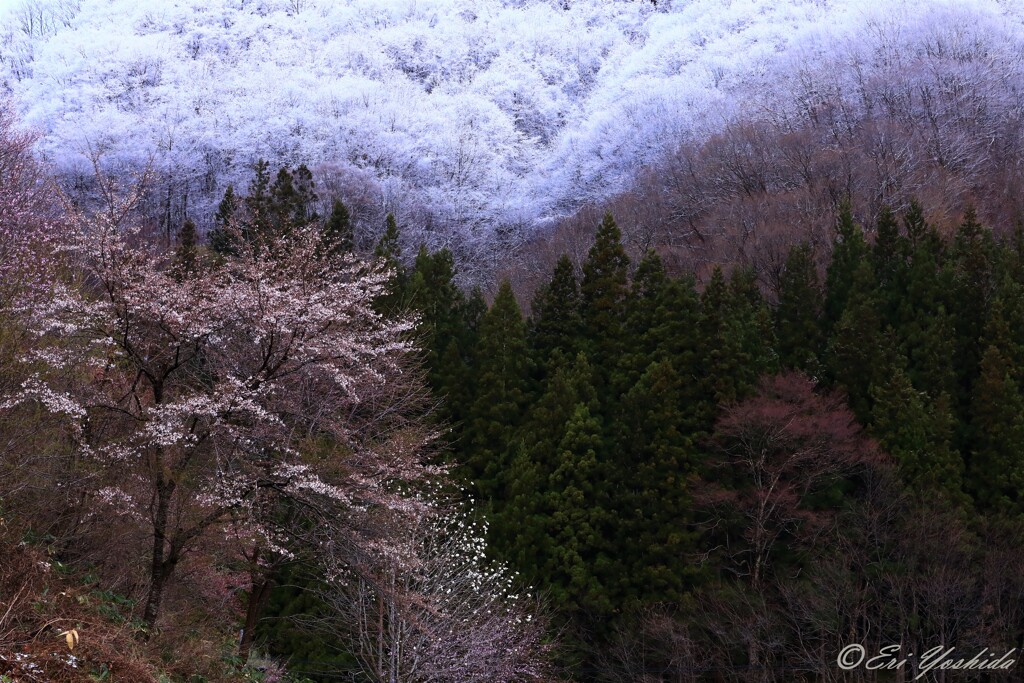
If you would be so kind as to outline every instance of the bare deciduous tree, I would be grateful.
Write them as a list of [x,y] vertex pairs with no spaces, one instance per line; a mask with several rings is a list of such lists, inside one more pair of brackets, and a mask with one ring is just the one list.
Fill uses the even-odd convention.
[[464,516],[439,513],[415,528],[405,528],[414,552],[398,562],[388,557],[367,555],[337,570],[336,579],[324,596],[345,623],[356,626],[351,632],[351,650],[357,653],[365,674],[382,683],[414,683],[499,682],[546,680],[549,645],[545,644],[545,624],[537,600],[517,591],[515,576],[507,567],[485,561],[484,532]]

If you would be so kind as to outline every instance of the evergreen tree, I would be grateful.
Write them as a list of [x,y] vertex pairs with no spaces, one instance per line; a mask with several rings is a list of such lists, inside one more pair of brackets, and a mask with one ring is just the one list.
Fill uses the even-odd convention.
[[[466,330],[469,334],[469,338],[474,338],[478,335],[481,322],[488,309],[488,307],[482,291],[478,286],[474,286],[470,291],[470,295],[466,300],[461,312],[461,317]],[[470,343],[467,349],[471,349],[475,348],[475,343]]]
[[282,167],[278,172],[270,188],[269,208],[270,214],[269,227],[275,234],[290,230],[294,225],[294,219],[299,210],[299,196],[294,184],[293,176],[286,167]]
[[1018,516],[1024,513],[1022,494],[1024,485],[1024,398],[1017,383],[1010,376],[1010,366],[1006,359],[995,346],[988,346],[980,364],[980,376],[975,387],[971,407],[971,426],[973,446],[969,467],[970,489],[980,510]]
[[235,194],[233,186],[229,184],[215,214],[214,227],[209,234],[209,240],[211,249],[220,256],[237,255],[237,246],[233,243],[237,238],[235,231],[242,227],[235,222],[239,205],[239,201]]
[[990,306],[988,318],[984,330],[983,339],[986,346],[994,346],[1007,362],[1011,378],[1020,386],[1024,379],[1024,286],[1006,274],[1001,281]]
[[263,159],[259,159],[254,166],[254,176],[249,185],[247,194],[243,202],[246,210],[247,218],[243,232],[248,240],[261,240],[271,233],[274,219],[273,204],[270,189],[269,163]]
[[837,228],[837,239],[826,274],[826,295],[824,303],[824,313],[825,328],[828,332],[840,319],[848,303],[854,284],[855,273],[868,256],[868,248],[861,230],[854,222],[850,202],[844,202],[841,207]]
[[509,496],[507,471],[511,457],[510,448],[514,431],[521,421],[529,398],[530,361],[526,341],[526,326],[508,280],[502,284],[492,306],[480,322],[479,357],[474,378],[475,392],[464,437],[466,442],[464,458],[468,476],[475,484],[479,495],[490,503],[491,509],[500,513]]
[[611,214],[606,214],[598,230],[594,244],[583,267],[583,277],[580,289],[581,294],[584,337],[592,360],[599,373],[599,386],[607,387],[608,373],[621,356],[624,330],[625,306],[628,293],[628,273],[629,261],[621,242],[621,234]]
[[355,655],[338,647],[337,639],[330,640],[308,626],[319,621],[326,621],[332,617],[331,608],[316,594],[323,589],[317,578],[308,575],[308,568],[299,561],[284,566],[271,592],[265,611],[266,617],[260,622],[257,635],[269,655],[289,660],[288,672],[305,680],[318,680],[318,675],[327,669],[350,670],[357,668],[358,662]]
[[618,605],[680,600],[695,574],[689,558],[696,550],[696,537],[690,525],[692,505],[687,479],[696,472],[696,450],[688,434],[681,431],[689,421],[684,406],[684,383],[669,361],[652,363],[622,400],[623,436],[611,460],[615,469],[606,483],[611,506],[619,520],[615,557],[621,563],[614,571],[617,587],[615,601]]
[[[447,248],[432,254],[423,245],[417,254],[407,288],[409,305],[421,314],[419,329],[421,346],[426,352],[426,362],[430,384],[435,391],[444,396],[449,382],[463,373],[461,354],[457,353],[457,341],[463,330],[460,314],[465,304],[464,296],[454,281],[454,257]],[[456,352],[449,351],[448,346],[456,343]],[[458,362],[458,367],[449,366],[452,361]]]
[[776,312],[776,325],[780,363],[783,367],[808,371],[815,375],[821,350],[820,318],[822,307],[822,301],[811,246],[805,243],[792,249],[788,255],[780,283],[779,302]]
[[850,407],[862,424],[870,424],[872,410],[871,384],[885,380],[883,373],[895,359],[894,343],[887,334],[880,311],[881,307],[875,287],[874,272],[867,262],[862,262],[854,275],[848,304],[832,332],[827,351],[827,366],[832,380],[846,391]]
[[914,388],[903,369],[893,366],[886,382],[874,385],[871,390],[874,401],[872,431],[882,445],[898,463],[901,475],[912,491],[926,499],[935,494],[952,503],[963,503],[963,460],[952,444],[953,418],[948,395],[943,394],[932,404],[927,396]]
[[933,400],[944,394],[949,399],[957,393],[957,376],[954,361],[956,351],[955,342],[955,322],[942,305],[932,315],[922,314],[920,319],[904,326],[901,332],[908,359],[908,375],[913,385],[923,391]]
[[353,230],[348,209],[340,199],[335,198],[332,203],[332,209],[323,229],[324,235],[332,253],[337,254],[351,253],[354,248]]
[[553,372],[556,365],[565,360],[570,360],[581,345],[582,322],[580,313],[581,303],[579,289],[572,263],[568,256],[564,255],[557,262],[550,282],[539,289],[533,300],[531,317],[529,322],[528,339],[537,369],[545,376]]
[[704,377],[707,371],[701,356],[702,344],[700,325],[701,315],[700,300],[692,277],[670,279],[661,292],[651,325],[639,338],[637,346],[649,351],[647,362],[670,364],[672,369],[680,379],[675,407],[683,412],[674,417],[676,427],[685,435],[695,440],[701,439],[701,432],[707,425],[705,418],[714,414],[715,405],[704,392],[700,378]]
[[614,608],[600,577],[609,567],[608,546],[613,519],[608,512],[599,488],[606,477],[602,460],[602,428],[599,421],[582,402],[576,406],[556,450],[556,467],[548,479],[546,503],[553,554],[549,563],[540,568],[541,575],[547,577],[551,598],[557,610],[571,615],[575,613],[585,621],[596,623],[606,620]]
[[907,276],[906,289],[896,309],[896,333],[908,359],[907,374],[914,387],[926,392],[932,400],[944,393],[951,397],[957,394],[957,377],[953,363],[956,350],[954,329],[956,322],[948,312],[948,294],[952,287],[943,265],[944,251],[942,240],[932,227],[925,223],[920,206],[913,201],[904,218],[904,222],[912,251]]
[[189,273],[194,273],[197,267],[198,251],[197,245],[198,241],[198,233],[195,223],[190,219],[186,219],[178,235],[178,246],[175,253],[173,266],[179,278],[187,277]]
[[394,215],[389,213],[386,219],[386,226],[385,231],[375,248],[374,257],[381,265],[392,273],[388,283],[388,293],[377,300],[377,309],[385,313],[392,313],[405,310],[408,306],[408,277],[402,262],[402,258],[399,229]]
[[747,381],[740,385],[745,388],[754,384],[761,375],[778,372],[778,361],[777,344],[771,312],[759,289],[755,272],[751,269],[735,269],[730,279],[729,288],[731,304],[738,326],[744,357],[750,361],[745,368]]
[[[744,395],[756,382],[759,377],[776,369],[775,337],[770,313],[758,290],[752,272],[742,270],[735,272],[727,284],[722,270],[716,266],[701,298],[701,310],[699,324],[701,366],[704,370],[701,379],[703,394],[712,406],[720,406],[735,401]],[[701,431],[710,431],[715,413],[705,413],[701,420]]]
[[392,269],[397,269],[401,264],[402,253],[401,255],[400,234],[394,214],[389,213],[386,218],[386,222],[385,231],[376,245],[374,254],[375,258],[379,259],[385,262],[386,266]]
[[315,191],[315,185],[312,173],[305,164],[300,164],[293,175],[293,185],[295,192],[295,198],[293,219],[298,226],[316,222],[321,218],[315,208],[315,203],[318,197]]
[[554,557],[550,511],[547,507],[548,487],[551,476],[559,464],[557,456],[558,448],[566,433],[566,428],[578,406],[585,406],[591,415],[598,410],[597,396],[592,385],[592,368],[581,351],[573,362],[559,365],[514,438],[515,448],[509,470],[509,502],[504,511],[495,521],[494,546],[502,556],[519,569],[530,584],[541,586],[547,581],[542,568],[554,562]]
[[437,390],[444,401],[442,415],[452,426],[457,438],[461,438],[461,430],[468,419],[474,398],[477,356],[480,352],[479,343],[480,327],[488,308],[479,287],[474,287],[468,299],[460,295],[455,304],[454,315],[455,319],[454,334],[446,340],[444,350],[434,373]]
[[872,251],[872,261],[876,277],[882,297],[882,302],[889,312],[898,302],[898,298],[902,293],[901,287],[905,281],[905,273],[909,255],[909,242],[900,232],[899,223],[889,207],[883,206],[876,223],[876,239]]
[[666,313],[661,309],[669,282],[659,256],[652,250],[646,254],[636,268],[626,304],[626,314],[623,324],[624,341],[622,354],[617,360],[617,368],[613,378],[612,385],[616,396],[628,390],[654,360],[657,350],[655,345],[656,339],[650,334],[653,327],[657,324],[659,313]]
[[648,328],[643,333],[643,346],[653,352],[651,359],[655,361],[670,360],[679,372],[693,374],[697,369],[697,351],[699,344],[698,327],[701,311],[700,298],[697,293],[692,276],[670,279],[657,298],[657,305]]
[[[700,332],[702,365],[708,369],[702,381],[706,395],[713,405],[721,405],[735,400],[740,393],[737,365],[742,363],[740,341],[735,333],[735,326],[731,324],[728,287],[723,271],[716,265],[702,295],[699,326]],[[708,415],[706,428],[710,426],[713,415]]]
[[[299,165],[294,174],[286,167],[281,168],[269,188],[266,200],[262,200],[265,182],[259,176],[259,169],[250,194],[255,190],[259,200],[260,212],[253,212],[254,219],[260,222],[263,232],[269,231],[275,234],[280,234],[298,226],[317,221],[319,217],[314,207],[317,197],[311,172],[305,165]],[[251,204],[250,210],[258,204]]]
[[983,350],[981,339],[989,313],[989,309],[995,289],[995,245],[990,231],[980,225],[973,210],[968,210],[956,234],[948,263],[951,288],[950,312],[954,315],[956,336],[956,356],[955,363],[959,376],[959,392],[955,398],[960,406],[967,406],[971,400],[971,386],[979,374],[979,365]]
[[909,249],[911,253],[915,252],[923,243],[931,237],[931,231],[925,220],[922,207],[916,199],[911,199],[909,206],[903,217],[904,229],[909,245]]

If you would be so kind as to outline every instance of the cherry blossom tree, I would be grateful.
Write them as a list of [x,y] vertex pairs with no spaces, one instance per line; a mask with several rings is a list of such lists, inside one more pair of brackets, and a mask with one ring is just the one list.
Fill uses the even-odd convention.
[[[182,273],[167,254],[154,250],[130,217],[141,192],[141,185],[91,216],[69,206],[64,233],[68,256],[82,282],[54,281],[32,308],[21,312],[39,344],[23,361],[43,364],[4,405],[34,402],[66,420],[75,439],[75,460],[86,473],[87,512],[106,507],[135,520],[150,535],[148,589],[143,618],[150,627],[157,621],[166,587],[181,559],[211,534],[229,534],[269,555],[290,553],[280,511],[284,504],[306,519],[334,520],[354,548],[361,543],[359,518],[380,507],[412,520],[426,507],[404,493],[412,483],[441,474],[424,460],[431,435],[423,425],[424,395],[411,359],[411,319],[384,319],[372,306],[388,280],[386,272],[348,256],[333,256],[315,226],[295,226],[285,234],[239,245],[239,256]],[[374,542],[381,553],[398,552],[388,538]]]

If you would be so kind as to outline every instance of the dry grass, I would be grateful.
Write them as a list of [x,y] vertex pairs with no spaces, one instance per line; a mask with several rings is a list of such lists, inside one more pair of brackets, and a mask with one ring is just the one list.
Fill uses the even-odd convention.
[[47,556],[44,548],[18,541],[20,536],[0,523],[0,682],[91,683],[98,681],[137,683],[201,680],[208,683],[253,680],[224,661],[227,633],[203,622],[186,633],[163,634],[147,641],[142,625],[134,615],[131,601],[100,589],[94,576],[75,571]]

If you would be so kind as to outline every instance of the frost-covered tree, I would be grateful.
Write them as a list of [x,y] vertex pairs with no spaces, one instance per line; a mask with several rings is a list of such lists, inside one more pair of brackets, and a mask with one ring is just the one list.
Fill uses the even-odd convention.
[[[787,136],[783,144],[764,144],[763,125],[721,138],[723,154],[695,177],[692,167],[661,174],[688,196],[670,199],[684,219],[715,201],[764,186],[787,190],[820,180],[825,195],[838,198],[869,175],[883,202],[906,180],[907,170],[929,164],[943,173],[968,176],[988,166],[1006,169],[1017,147],[1012,126],[1020,110],[1020,84],[1023,16],[1017,3],[982,0],[966,4],[892,2],[864,8],[859,0],[777,2],[751,9],[750,3],[701,0],[678,2],[508,0],[483,4],[470,0],[303,2],[71,0],[31,0],[0,26],[0,75],[29,125],[43,133],[39,152],[54,162],[70,185],[87,179],[92,170],[80,150],[100,151],[106,171],[116,173],[150,164],[161,175],[153,188],[153,216],[176,226],[185,215],[210,216],[229,182],[240,188],[259,157],[290,168],[305,161],[313,172],[328,165],[372,178],[389,212],[424,233],[409,240],[436,250],[449,246],[459,261],[494,262],[496,248],[521,242],[521,228],[630,188],[638,168],[673,154],[684,141],[704,141],[731,123],[755,121]],[[843,145],[859,134],[867,170],[809,159],[804,144]],[[886,125],[859,125],[861,119],[900,126],[909,136],[888,134]],[[752,174],[748,162],[765,163]]]

